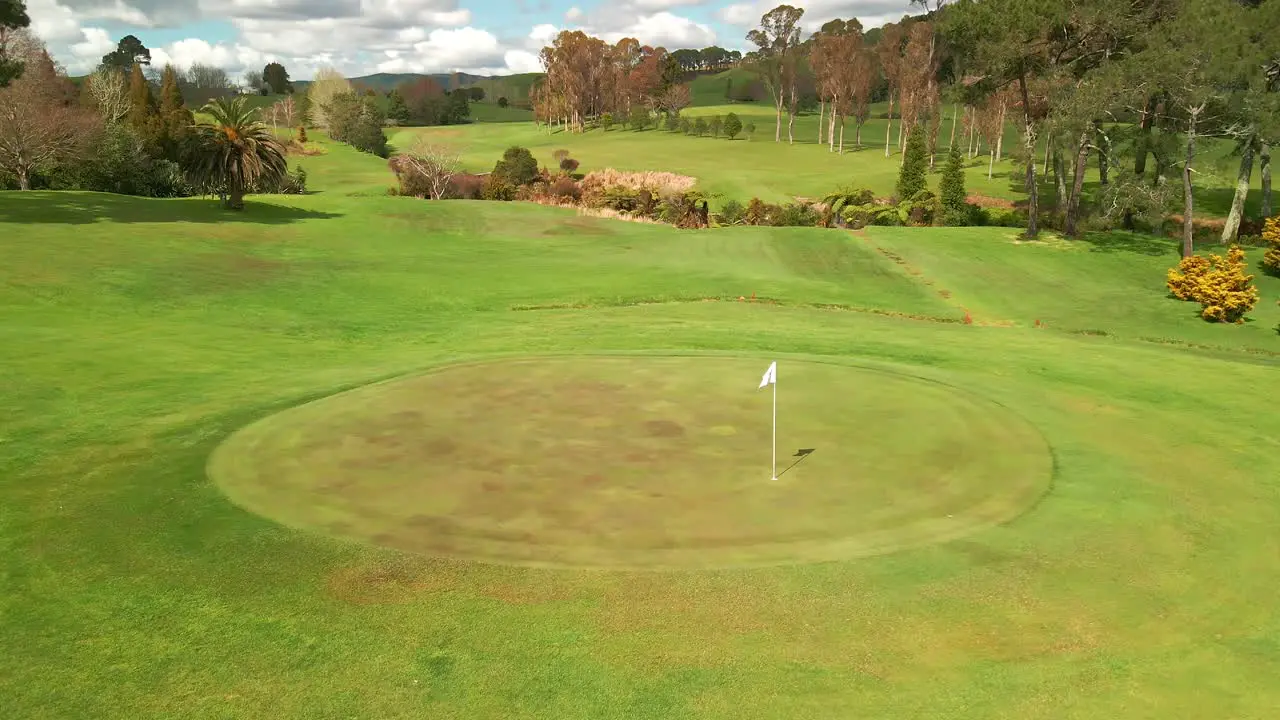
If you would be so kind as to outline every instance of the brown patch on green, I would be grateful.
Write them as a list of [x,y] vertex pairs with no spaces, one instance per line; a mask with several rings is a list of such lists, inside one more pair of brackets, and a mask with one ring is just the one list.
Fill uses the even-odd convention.
[[455,588],[458,583],[458,568],[452,563],[410,556],[402,556],[395,558],[339,568],[331,573],[325,580],[325,593],[333,599],[345,603],[359,605],[395,604],[408,602],[427,592],[436,592]]
[[645,429],[650,436],[666,438],[683,437],[686,433],[684,427],[672,421],[666,420],[652,420],[645,423]]
[[[351,391],[268,418],[233,436],[210,459],[211,476],[244,506],[295,525],[330,529],[334,520],[347,522],[346,536],[411,552],[517,564],[622,568],[729,567],[858,557],[956,537],[1010,518],[1035,502],[1047,487],[1052,465],[1042,438],[1019,418],[979,398],[900,375],[829,364],[792,362],[787,399],[790,420],[780,438],[780,482],[769,479],[770,395],[753,392],[764,361],[726,358],[560,358],[466,365]],[[795,447],[818,448],[790,468]],[[1001,453],[968,451],[999,446]]]

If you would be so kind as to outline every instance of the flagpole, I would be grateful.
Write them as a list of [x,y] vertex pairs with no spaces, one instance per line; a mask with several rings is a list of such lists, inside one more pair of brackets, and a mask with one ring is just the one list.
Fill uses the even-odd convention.
[[776,370],[773,382],[773,409],[772,432],[772,480],[777,481],[776,458],[776,428],[777,406],[777,387]]

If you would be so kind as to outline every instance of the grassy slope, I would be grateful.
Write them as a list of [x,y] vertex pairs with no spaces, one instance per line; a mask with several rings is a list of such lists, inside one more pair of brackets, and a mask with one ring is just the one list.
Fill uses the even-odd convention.
[[[205,200],[152,201],[90,194],[0,194],[2,392],[0,396],[0,618],[9,641],[0,662],[0,696],[14,717],[258,717],[266,706],[274,717],[919,717],[1269,717],[1279,702],[1280,642],[1274,591],[1280,512],[1279,418],[1264,403],[1280,339],[1258,327],[1273,322],[1278,283],[1267,281],[1257,327],[1207,327],[1161,294],[1166,255],[1115,242],[1107,253],[1012,245],[997,229],[931,232],[873,230],[863,238],[819,230],[681,232],[650,226],[575,218],[565,211],[520,205],[440,204],[373,196],[383,163],[339,147],[307,162],[317,195],[253,200],[244,215],[228,215]],[[205,457],[223,436],[253,418],[332,390],[470,354],[666,349],[850,355],[955,384],[995,399],[1034,422],[1055,447],[1054,492],[1021,520],[960,542],[862,561],[745,572],[644,574],[533,571],[419,559],[286,530],[233,508],[203,477]],[[800,307],[814,301],[952,317],[968,306],[983,320],[1017,319],[1019,327],[978,327]],[[752,290],[795,307],[716,303],[627,306],[634,300],[744,294]],[[1223,347],[1214,354],[1134,341],[1137,336],[1176,338]],[[511,305],[581,304],[593,309],[510,312]],[[1104,328],[1112,337],[1081,337],[1057,329]],[[1026,328],[1033,310],[1050,319],[1048,330]],[[904,256],[907,268],[876,247]]]

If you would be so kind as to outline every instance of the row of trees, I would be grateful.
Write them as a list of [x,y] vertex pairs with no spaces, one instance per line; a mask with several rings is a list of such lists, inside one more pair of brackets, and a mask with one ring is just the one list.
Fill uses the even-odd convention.
[[212,121],[197,125],[184,100],[180,73],[170,65],[162,69],[157,93],[137,62],[126,72],[113,62],[106,62],[77,86],[53,60],[39,39],[23,28],[4,27],[3,63],[16,70],[0,90],[0,186],[93,190],[153,196],[172,196],[211,193],[223,196],[230,207],[241,208],[246,191],[302,191],[305,181],[299,171],[297,178],[286,177],[285,150],[271,131],[260,125],[242,99],[221,98],[204,106]]

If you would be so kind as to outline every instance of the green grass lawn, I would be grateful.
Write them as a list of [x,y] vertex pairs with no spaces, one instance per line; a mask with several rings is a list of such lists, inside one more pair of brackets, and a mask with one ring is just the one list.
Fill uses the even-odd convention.
[[[1280,702],[1280,626],[1274,579],[1280,570],[1280,417],[1269,404],[1280,361],[1280,279],[1258,278],[1263,299],[1245,326],[1209,326],[1164,293],[1163,272],[1176,258],[1165,240],[1103,235],[1078,243],[1017,244],[1010,230],[740,228],[700,231],[578,217],[571,211],[515,203],[427,202],[385,196],[386,162],[316,139],[329,152],[305,159],[312,195],[251,198],[244,214],[225,212],[208,199],[152,200],[87,193],[0,193],[0,547],[5,555],[0,577],[0,694],[7,716],[26,718],[260,717],[607,718],[1271,718]],[[673,378],[685,413],[707,413],[737,386],[767,422],[762,360],[780,360],[780,422],[786,422],[789,370],[809,363],[866,366],[972,397],[1030,426],[1051,450],[1049,492],[1017,518],[952,540],[854,560],[676,572],[523,567],[407,553],[279,524],[235,505],[207,475],[210,453],[241,427],[343,390],[467,360],[596,354],[706,358],[706,390]],[[921,405],[832,378],[833,393],[804,389],[807,406],[850,426],[831,441],[860,462],[883,462],[889,496],[903,457],[871,443],[929,439],[956,417],[913,415]],[[567,140],[586,166],[634,152],[717,141],[596,132],[536,146],[542,159]],[[955,436],[927,461],[1008,456],[1022,441],[979,434]],[[781,166],[816,150],[719,141]],[[582,399],[594,416],[630,421],[636,409],[606,393]],[[819,446],[806,482],[845,482],[822,466]],[[770,173],[736,182],[726,170],[707,182],[770,184]],[[798,194],[821,178],[800,167],[794,174]],[[583,467],[618,461],[577,447]],[[768,516],[729,507],[769,531]],[[795,496],[833,502],[833,487]],[[526,445],[529,462],[562,463]],[[687,153],[687,162],[711,172],[716,162]],[[493,442],[516,442],[491,427]]]

